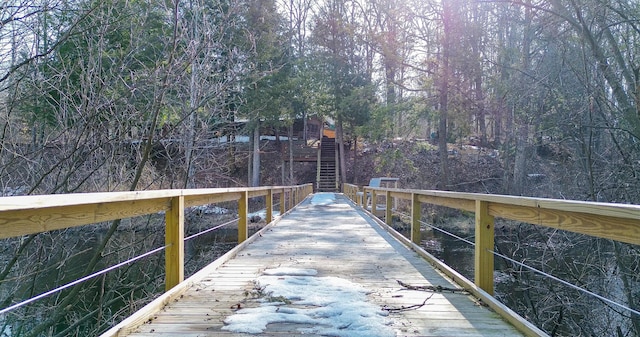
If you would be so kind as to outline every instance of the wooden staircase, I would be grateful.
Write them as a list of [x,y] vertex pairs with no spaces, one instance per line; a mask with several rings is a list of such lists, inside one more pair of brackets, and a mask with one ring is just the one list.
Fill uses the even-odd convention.
[[321,140],[320,159],[318,169],[317,191],[322,192],[337,192],[337,178],[336,155],[335,138],[325,138]]

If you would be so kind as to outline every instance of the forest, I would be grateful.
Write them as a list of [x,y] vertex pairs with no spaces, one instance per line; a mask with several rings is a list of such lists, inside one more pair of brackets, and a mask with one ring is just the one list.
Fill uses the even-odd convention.
[[[291,136],[295,120],[315,117],[332,119],[341,151],[342,181],[367,183],[355,168],[357,161],[378,165],[377,175],[414,172],[407,187],[636,204],[640,202],[640,2],[627,0],[243,0],[4,0],[0,5],[0,192],[2,196],[158,189],[302,184],[293,167],[281,178],[267,171],[284,165],[284,158],[261,158],[260,129],[284,129]],[[95,225],[92,230],[66,230],[0,241],[0,309],[106,265],[106,259],[122,260],[163,240],[157,229],[160,216]],[[150,263],[136,265],[56,295],[0,318],[0,336],[85,336],[99,334],[161,289],[163,263],[152,259]],[[640,308],[640,247],[506,223],[504,233],[511,243],[497,248],[556,271],[568,272],[567,278],[595,292],[604,293],[637,312]],[[509,276],[521,282],[517,311],[554,336],[640,336],[640,316],[541,281],[505,261]],[[464,167],[464,172],[492,173],[492,187],[468,188],[478,177],[463,174],[451,154],[456,144],[479,148],[495,165],[478,167],[479,159]],[[400,151],[397,144],[429,140],[429,147]],[[531,181],[542,168],[552,182],[536,188]],[[430,161],[429,182],[416,167],[428,157]],[[229,141],[240,135],[252,138],[251,146]],[[134,282],[142,275],[156,281],[147,284]],[[137,233],[123,240],[125,230]]]

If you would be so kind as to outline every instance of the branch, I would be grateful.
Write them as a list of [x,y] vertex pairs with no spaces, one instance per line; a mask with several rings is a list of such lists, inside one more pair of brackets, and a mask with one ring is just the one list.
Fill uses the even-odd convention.
[[407,289],[412,290],[422,291],[435,292],[442,292],[461,293],[468,294],[467,290],[462,288],[458,288],[444,287],[439,285],[435,286],[428,285],[426,286],[416,286],[407,284],[399,280],[396,280],[401,286]]
[[76,27],[96,9],[100,6],[101,2],[97,1],[95,6],[91,8],[81,15],[81,17],[73,23],[64,35],[55,43],[52,47],[45,51],[28,58],[17,64],[11,67],[7,73],[2,77],[0,79],[0,83],[5,81],[16,71],[25,65],[29,64],[35,60],[46,56],[50,54],[59,46],[73,35],[72,33]]
[[424,300],[422,304],[418,304],[409,306],[403,306],[396,308],[391,308],[384,306],[382,310],[390,312],[401,312],[411,310],[415,310],[420,308],[424,306],[428,300],[432,298],[435,294],[432,294]]

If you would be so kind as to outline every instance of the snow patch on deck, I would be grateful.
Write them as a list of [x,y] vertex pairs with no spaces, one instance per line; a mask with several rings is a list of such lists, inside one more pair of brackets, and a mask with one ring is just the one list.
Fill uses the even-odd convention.
[[263,271],[263,275],[274,276],[313,276],[317,275],[317,270],[313,269],[303,269],[297,268],[282,267],[278,268],[272,269],[267,269]]
[[317,193],[315,194],[314,194],[311,200],[311,204],[314,205],[324,205],[324,206],[332,204],[336,202],[335,194],[333,193]]
[[[396,336],[395,331],[387,325],[391,323],[384,316],[388,315],[377,306],[367,302],[367,291],[361,286],[345,279],[334,277],[314,277],[318,272],[312,269],[278,268],[265,271],[265,274],[257,279],[257,285],[263,295],[260,307],[242,309],[225,319],[223,330],[241,333],[259,334],[265,331],[269,323],[298,323],[312,326],[296,329],[303,334],[317,334],[325,336],[350,337],[387,337]],[[274,300],[279,298],[279,302],[269,302]]]

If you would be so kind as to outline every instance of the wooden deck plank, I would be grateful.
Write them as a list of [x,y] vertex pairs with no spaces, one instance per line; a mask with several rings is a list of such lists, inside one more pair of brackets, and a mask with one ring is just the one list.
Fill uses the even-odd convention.
[[[523,335],[493,312],[477,304],[470,295],[463,293],[432,293],[403,289],[396,280],[415,285],[441,285],[447,287],[457,287],[415,253],[396,240],[372,220],[366,218],[339,195],[336,203],[328,205],[313,205],[308,199],[249,244],[232,259],[224,263],[154,315],[144,324],[136,328],[130,336],[140,337],[159,336],[256,336],[221,330],[225,319],[234,314],[237,308],[256,307],[261,305],[251,298],[255,280],[267,269],[286,267],[318,270],[316,277],[340,277],[367,288],[367,301],[383,308],[400,308],[425,303],[420,308],[399,312],[392,312],[385,318],[398,336],[516,336]],[[301,335],[299,328],[308,326],[286,322],[269,324],[266,330],[257,336],[291,336]]]

